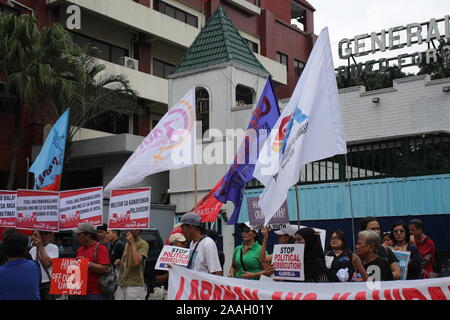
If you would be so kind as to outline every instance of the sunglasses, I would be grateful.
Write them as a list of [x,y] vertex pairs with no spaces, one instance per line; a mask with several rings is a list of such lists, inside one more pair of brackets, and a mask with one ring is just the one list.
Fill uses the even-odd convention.
[[248,229],[245,229],[241,230],[241,233],[248,233],[252,232]]

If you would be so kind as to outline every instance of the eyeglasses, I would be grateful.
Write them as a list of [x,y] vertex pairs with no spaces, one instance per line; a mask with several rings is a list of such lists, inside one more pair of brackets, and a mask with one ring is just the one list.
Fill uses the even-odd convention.
[[405,233],[405,230],[403,229],[397,229],[392,231],[395,233]]

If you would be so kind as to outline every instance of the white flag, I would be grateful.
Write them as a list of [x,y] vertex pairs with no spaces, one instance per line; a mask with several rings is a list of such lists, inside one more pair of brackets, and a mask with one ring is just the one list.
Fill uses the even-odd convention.
[[107,186],[104,191],[104,196],[109,196],[111,189],[120,189],[141,182],[146,176],[163,171],[181,168],[195,164],[195,145],[196,141],[195,126],[195,88],[193,88],[168,111],[155,127],[142,142],[114,178]]
[[347,152],[341,116],[339,98],[330,45],[328,29],[324,28],[321,32],[289,102],[283,111],[270,137],[263,147],[255,167],[254,176],[266,186],[261,195],[259,205],[267,223],[286,199],[289,188],[299,181],[301,165]]

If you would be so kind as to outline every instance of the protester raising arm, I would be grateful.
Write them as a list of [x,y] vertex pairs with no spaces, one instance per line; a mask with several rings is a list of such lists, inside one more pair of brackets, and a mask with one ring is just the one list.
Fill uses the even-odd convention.
[[259,261],[261,264],[268,263],[270,264],[272,260],[272,255],[266,255],[268,237],[270,230],[270,228],[268,227],[263,227],[261,230],[261,232],[263,236],[263,241],[261,245],[261,248],[259,257]]

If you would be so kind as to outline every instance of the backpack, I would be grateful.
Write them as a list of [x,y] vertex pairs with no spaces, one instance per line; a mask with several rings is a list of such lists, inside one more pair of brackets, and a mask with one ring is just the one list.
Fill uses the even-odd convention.
[[[113,297],[115,292],[117,288],[117,283],[116,274],[113,266],[111,265],[110,265],[106,274],[103,274],[99,275],[99,284],[102,295],[108,298]],[[100,244],[99,242],[94,248],[94,260],[97,264],[97,250]]]

